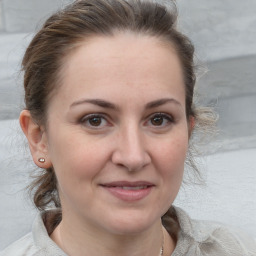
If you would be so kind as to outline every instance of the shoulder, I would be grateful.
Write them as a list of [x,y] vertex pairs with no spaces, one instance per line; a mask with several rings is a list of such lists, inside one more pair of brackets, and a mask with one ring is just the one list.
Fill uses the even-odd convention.
[[14,255],[21,256],[25,255],[27,256],[38,255],[39,250],[34,244],[33,240],[32,233],[30,233],[26,235],[12,244],[4,250],[5,251],[0,252],[0,256],[9,256]]
[[47,223],[50,223],[53,218],[59,211],[54,210],[50,210],[37,215],[32,228],[32,232],[23,237],[9,246],[4,251],[0,252],[0,256],[45,256],[67,256],[51,239],[48,234]]
[[189,217],[181,208],[175,207],[176,212],[177,216],[180,226],[180,230],[179,239],[177,245],[177,255],[175,252],[172,256],[181,255],[207,255],[211,256],[215,255],[230,256],[256,256],[256,241],[252,238],[246,234],[241,231],[228,227],[216,222],[194,220]]

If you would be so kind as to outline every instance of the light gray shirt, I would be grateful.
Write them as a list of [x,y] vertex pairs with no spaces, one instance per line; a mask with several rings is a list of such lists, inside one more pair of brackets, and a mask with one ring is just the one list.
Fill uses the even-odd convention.
[[[171,256],[256,256],[256,241],[246,235],[226,227],[220,224],[207,221],[192,220],[182,209],[175,207],[175,208],[180,226],[180,230],[177,244],[175,249]],[[48,234],[42,218],[43,214],[45,217],[45,212],[38,215],[33,225],[32,232],[28,234],[8,247],[0,253],[0,256],[67,256],[51,239]]]

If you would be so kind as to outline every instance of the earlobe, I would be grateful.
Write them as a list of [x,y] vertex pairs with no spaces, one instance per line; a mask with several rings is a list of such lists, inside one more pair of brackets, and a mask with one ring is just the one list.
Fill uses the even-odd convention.
[[29,111],[27,110],[23,110],[20,115],[19,119],[20,125],[28,141],[29,146],[32,157],[34,162],[38,167],[43,168],[48,168],[52,166],[51,162],[49,158],[47,144],[47,139],[46,134],[42,127],[38,125],[38,124],[34,122]]

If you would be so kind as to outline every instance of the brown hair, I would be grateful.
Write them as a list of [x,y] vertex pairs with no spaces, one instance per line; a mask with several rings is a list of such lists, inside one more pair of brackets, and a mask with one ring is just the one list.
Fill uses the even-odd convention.
[[[195,82],[196,79],[193,60],[194,54],[194,48],[189,39],[176,29],[177,10],[172,1],[168,7],[150,1],[128,0],[81,0],[69,5],[49,18],[38,33],[36,34],[26,51],[22,64],[24,72],[25,103],[27,108],[30,112],[34,121],[40,125],[46,125],[47,121],[47,107],[50,99],[61,83],[61,68],[66,56],[81,42],[94,35],[100,35],[111,36],[120,31],[130,31],[137,33],[153,36],[170,43],[175,49],[182,64],[186,93],[186,111],[187,117],[196,115],[192,102]],[[31,185],[31,190],[35,191],[34,196],[34,202],[37,208],[41,210],[45,209],[50,203],[54,203],[56,207],[61,207],[57,189],[57,180],[53,169],[51,168],[43,171],[35,180]],[[170,212],[163,222],[175,224],[173,212]],[[177,225],[173,230],[173,236],[176,237]]]

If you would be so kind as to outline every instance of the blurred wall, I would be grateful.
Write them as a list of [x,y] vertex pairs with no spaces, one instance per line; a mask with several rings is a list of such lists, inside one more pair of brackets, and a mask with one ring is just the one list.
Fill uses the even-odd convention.
[[181,24],[185,31],[192,39],[195,43],[199,54],[203,58],[209,60],[215,60],[246,55],[256,54],[256,4],[256,0],[216,0],[212,1],[198,0],[177,0],[180,11],[181,20]]
[[[192,39],[197,47],[197,51],[202,60],[215,60],[244,55],[256,54],[256,17],[255,13],[256,9],[256,0],[246,0],[242,1],[238,0],[217,0],[213,1],[197,0],[178,0],[177,4],[182,18],[180,24],[182,28]],[[32,32],[51,13],[58,8],[72,1],[68,0],[0,0],[0,31],[10,33]],[[157,0],[167,2],[168,0]]]
[[69,2],[66,0],[42,0],[44,1],[38,0],[1,0],[3,12],[2,13],[2,18],[4,21],[4,31],[13,33],[22,32],[29,32],[34,30],[38,22],[45,19],[49,14],[59,7]]
[[3,29],[3,20],[2,7],[2,0],[0,0],[0,33]]

